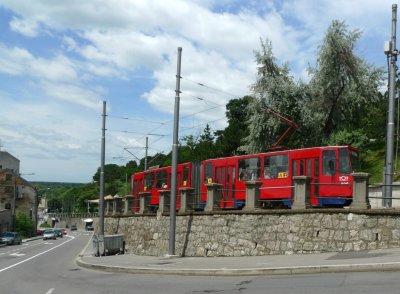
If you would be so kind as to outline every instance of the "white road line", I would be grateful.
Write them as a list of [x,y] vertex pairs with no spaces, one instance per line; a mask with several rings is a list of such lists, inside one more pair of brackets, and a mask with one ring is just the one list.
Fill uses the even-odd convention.
[[54,249],[63,245],[68,242],[69,242],[74,239],[72,238],[62,243],[47,250],[35,255],[31,257],[14,264],[5,268],[1,269],[0,268],[0,273],[7,270],[12,268],[16,266],[26,262],[30,260],[46,253]]
[[56,288],[52,288],[50,289],[45,293],[48,294],[52,294],[55,289]]
[[23,256],[26,254],[17,253],[13,253],[9,255],[11,256],[15,256],[18,257]]

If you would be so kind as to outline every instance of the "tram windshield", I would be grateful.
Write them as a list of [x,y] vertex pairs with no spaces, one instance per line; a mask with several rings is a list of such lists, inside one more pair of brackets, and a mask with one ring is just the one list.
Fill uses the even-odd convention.
[[360,172],[361,170],[361,163],[359,153],[353,150],[349,150],[351,163],[352,168],[352,172]]

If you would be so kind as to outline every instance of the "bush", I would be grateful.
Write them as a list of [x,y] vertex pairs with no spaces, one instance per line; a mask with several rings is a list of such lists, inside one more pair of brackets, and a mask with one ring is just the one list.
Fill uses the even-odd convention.
[[21,212],[19,212],[16,217],[16,219],[15,230],[23,237],[21,238],[32,237],[33,235],[34,227],[34,223],[32,219],[28,216],[28,214]]

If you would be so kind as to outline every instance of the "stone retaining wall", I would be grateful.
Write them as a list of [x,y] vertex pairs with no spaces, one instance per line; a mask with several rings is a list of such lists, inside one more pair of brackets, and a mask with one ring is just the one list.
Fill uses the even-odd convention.
[[[400,247],[400,211],[392,210],[367,210],[363,211],[314,209],[316,210],[293,211],[287,210],[262,211],[253,213],[244,213],[240,211],[224,212],[209,214],[205,213],[181,215],[176,216],[176,254],[182,256],[233,256],[308,253],[354,251],[373,249]],[[105,217],[105,234],[124,234],[126,252],[139,255],[161,256],[168,253],[169,235],[169,216],[140,215],[128,217]]]

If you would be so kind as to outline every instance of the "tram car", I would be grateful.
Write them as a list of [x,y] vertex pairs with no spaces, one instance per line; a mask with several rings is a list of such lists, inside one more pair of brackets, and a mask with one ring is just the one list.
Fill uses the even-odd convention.
[[311,205],[315,207],[342,207],[351,203],[352,197],[353,178],[351,174],[359,169],[359,150],[350,146],[329,146],[269,152],[264,153],[206,160],[202,162],[203,172],[203,183],[201,197],[204,204],[206,200],[206,183],[216,183],[221,184],[221,191],[220,208],[241,208],[245,205],[246,181],[260,181],[260,200],[263,207],[285,207],[290,208],[294,197],[294,189],[293,176],[309,176],[311,180],[311,186],[309,196]]
[[[171,190],[171,174],[172,170],[171,166],[163,167],[155,166],[146,171],[136,173],[131,176],[131,187],[132,195],[134,199],[133,212],[138,212],[140,207],[140,192],[146,192],[150,193],[150,202],[151,210],[155,211],[157,209],[159,202],[160,190]],[[189,188],[195,186],[196,179],[200,179],[199,173],[200,169],[199,165],[194,163],[188,162],[190,163],[182,163],[177,165],[177,188],[176,203],[178,210],[180,206],[180,197],[179,188]],[[197,199],[201,199],[198,196]]]
[[[350,204],[352,199],[353,178],[351,174],[355,171],[359,171],[359,150],[350,146],[325,146],[290,150],[274,151],[262,153],[204,160],[200,163],[182,163],[177,166],[177,196],[176,204],[178,209],[180,204],[179,188],[190,187],[194,189],[195,197],[194,207],[200,210],[204,208],[207,200],[207,184],[216,183],[221,185],[219,206],[224,209],[240,209],[244,207],[246,196],[246,181],[260,181],[260,201],[263,207],[270,207],[291,208],[294,196],[293,176],[307,176],[311,178],[311,185],[309,195],[310,204],[315,207],[342,207]],[[169,190],[171,179],[171,167],[157,167],[153,169],[132,175],[132,194],[134,198],[134,212],[139,211],[139,192],[150,192],[150,205],[156,208],[159,203],[159,191],[163,189]]]

